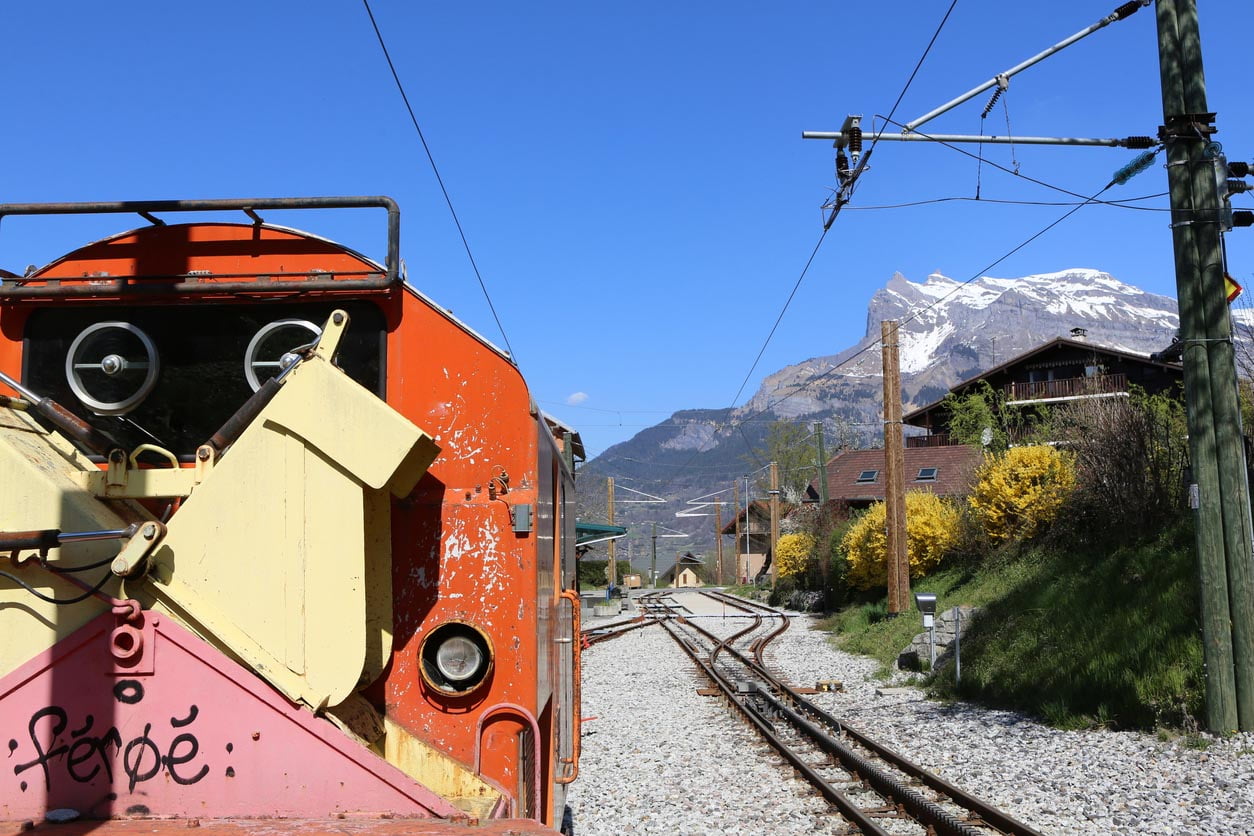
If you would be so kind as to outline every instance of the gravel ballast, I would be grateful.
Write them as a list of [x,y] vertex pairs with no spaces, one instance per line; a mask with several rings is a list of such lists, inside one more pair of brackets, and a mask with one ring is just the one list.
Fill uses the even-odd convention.
[[[1056,730],[1017,713],[926,700],[922,690],[909,686],[887,689],[875,676],[877,662],[837,650],[810,617],[801,616],[767,649],[767,663],[799,686],[813,686],[818,680],[840,680],[845,690],[809,697],[837,717],[1044,833],[1070,836],[1118,834],[1195,834],[1209,836],[1254,836],[1254,733],[1214,740],[1202,749],[1186,739],[1162,742],[1156,735],[1134,732]],[[641,834],[801,834],[846,832],[801,781],[780,785],[779,758],[740,721],[732,721],[721,699],[696,694],[704,685],[689,660],[660,627],[650,626],[583,651],[583,743],[579,777],[568,796],[578,836]],[[696,593],[681,593],[678,598],[698,612],[711,610]],[[720,633],[721,618],[702,624]]]

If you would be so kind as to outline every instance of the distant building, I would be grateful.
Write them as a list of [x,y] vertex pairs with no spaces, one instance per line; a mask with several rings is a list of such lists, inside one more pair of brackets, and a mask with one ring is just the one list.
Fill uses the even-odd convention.
[[[949,393],[961,396],[972,392],[982,381],[1005,396],[1004,406],[1019,408],[1097,398],[1126,397],[1133,385],[1151,394],[1174,390],[1183,380],[1182,367],[1176,362],[1167,362],[1167,354],[1148,357],[1093,344],[1086,339],[1082,329],[1073,329],[1074,338],[1059,337],[953,387]],[[905,424],[925,429],[927,434],[906,437],[907,448],[951,445],[948,430],[950,414],[942,399],[902,416]]]
[[[965,496],[971,488],[974,472],[983,458],[980,450],[966,445],[907,448],[903,451],[905,490],[925,490],[943,497]],[[829,505],[850,510],[864,508],[886,498],[885,452],[882,448],[844,452],[829,460],[827,467]],[[807,494],[813,501],[819,498],[818,483],[815,479],[807,488]]]
[[[765,501],[754,501],[749,503],[747,517],[745,507],[739,508],[737,515],[722,528],[722,535],[736,536],[739,525],[739,535],[734,546],[734,553],[736,557],[736,569],[734,581],[738,583],[751,583],[766,564],[766,558],[770,545],[770,503]],[[781,518],[792,507],[786,503],[781,503]]]
[[704,582],[704,562],[701,558],[694,556],[690,551],[679,556],[675,564],[662,574],[659,580],[659,585],[671,588],[686,588],[702,586]]

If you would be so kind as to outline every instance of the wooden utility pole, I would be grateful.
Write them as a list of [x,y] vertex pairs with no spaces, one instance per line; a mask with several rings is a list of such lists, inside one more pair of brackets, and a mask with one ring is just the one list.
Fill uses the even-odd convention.
[[650,587],[656,589],[656,551],[657,529],[657,524],[653,522],[652,527],[651,561],[650,568]]
[[829,499],[829,491],[827,465],[824,442],[824,424],[820,421],[814,425],[815,432],[817,439],[818,471],[818,489],[820,501],[820,512],[825,509]]
[[897,321],[881,321],[884,406],[884,440],[886,483],[886,504],[887,566],[888,584],[887,607],[890,614],[898,614],[908,609],[910,584],[907,548],[904,485],[904,460],[902,435],[900,373],[898,346],[899,325]]
[[[736,510],[735,521],[735,553],[736,559],[735,580],[736,584],[740,582],[740,568],[741,564],[740,551],[740,538],[741,528],[740,505],[740,483],[738,478],[734,483],[734,506]],[[744,523],[747,525],[747,515]],[[744,561],[747,563],[747,556]]]
[[778,556],[774,553],[779,538],[780,496],[778,463],[773,460],[770,464],[770,544],[769,549],[772,556],[771,569],[770,573],[773,587],[778,578]]
[[1251,565],[1251,523],[1229,313],[1225,293],[1219,184],[1229,176],[1219,146],[1211,138],[1215,114],[1208,111],[1195,0],[1157,0],[1157,16],[1164,123],[1161,133],[1166,148],[1184,371],[1184,378],[1193,483],[1190,487],[1190,502],[1195,511],[1205,668],[1207,729],[1213,732],[1254,731],[1254,569]]
[[723,542],[721,508],[721,502],[715,503],[716,529],[716,585],[723,586],[723,573],[724,569],[723,564],[724,559],[723,552]]
[[[610,540],[608,544],[608,561],[607,572],[608,582],[611,587],[617,585],[616,562],[616,540]],[[607,512],[609,525],[615,525],[615,500],[614,477],[607,477]]]

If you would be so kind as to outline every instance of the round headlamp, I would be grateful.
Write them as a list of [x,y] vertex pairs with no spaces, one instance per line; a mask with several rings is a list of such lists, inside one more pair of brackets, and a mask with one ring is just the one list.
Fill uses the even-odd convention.
[[492,667],[492,653],[490,644],[485,634],[471,625],[460,622],[448,622],[436,628],[423,640],[420,651],[422,675],[427,684],[441,692],[455,695],[467,693],[475,688],[485,680]]

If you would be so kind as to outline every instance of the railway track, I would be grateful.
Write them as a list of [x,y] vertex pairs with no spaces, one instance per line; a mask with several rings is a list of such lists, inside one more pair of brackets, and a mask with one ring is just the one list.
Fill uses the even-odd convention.
[[[767,667],[763,655],[770,642],[787,629],[789,619],[779,610],[722,593],[702,592],[734,613],[734,625],[725,617],[696,614],[677,602],[669,592],[648,593],[636,599],[642,613],[637,619],[604,626],[600,640],[656,623],[669,633],[726,701],[751,727],[857,831],[868,836],[888,834],[922,834],[926,836],[990,836],[997,834],[1040,836],[1038,832],[866,736],[812,703]],[[721,625],[723,636],[702,625]]]

